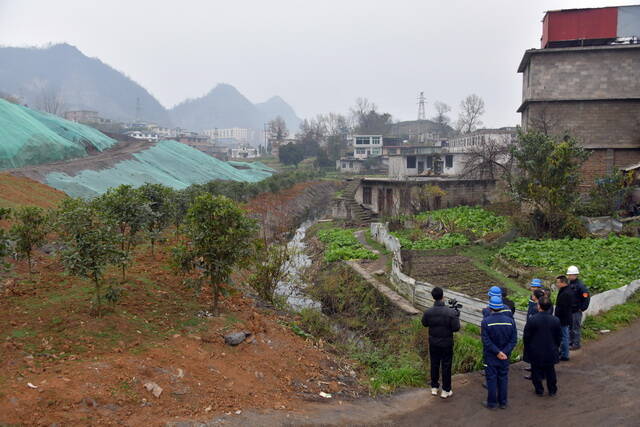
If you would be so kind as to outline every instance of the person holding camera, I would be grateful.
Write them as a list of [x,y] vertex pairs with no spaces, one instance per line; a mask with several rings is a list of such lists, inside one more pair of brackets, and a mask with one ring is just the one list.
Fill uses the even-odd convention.
[[429,328],[429,347],[431,382],[431,391],[434,396],[438,396],[440,369],[442,369],[442,390],[440,397],[445,399],[453,395],[451,384],[451,374],[454,342],[453,341],[453,333],[460,330],[459,311],[454,307],[449,307],[445,306],[443,298],[444,296],[443,289],[439,287],[434,287],[431,293],[434,300],[434,306],[425,311],[422,320],[423,326]]

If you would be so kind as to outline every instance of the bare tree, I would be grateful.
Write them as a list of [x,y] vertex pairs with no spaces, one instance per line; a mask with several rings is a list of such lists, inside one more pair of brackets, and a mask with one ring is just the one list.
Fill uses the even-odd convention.
[[55,115],[61,115],[64,111],[65,106],[61,95],[59,91],[53,88],[46,86],[41,87],[37,102],[37,108],[41,111]]
[[560,124],[559,120],[555,117],[548,111],[546,107],[542,107],[540,110],[533,114],[531,114],[530,123],[530,130],[534,130],[543,133],[544,135],[551,136],[553,132],[558,130]]
[[285,139],[289,134],[286,124],[285,120],[280,116],[278,116],[272,120],[268,122],[268,131],[271,137],[277,141],[281,141]]
[[513,163],[513,158],[511,152],[511,144],[500,140],[491,138],[476,145],[471,146],[466,153],[467,157],[462,174],[465,177],[470,177],[482,179],[495,179],[499,177],[504,178],[506,182],[511,182],[511,175]]
[[447,114],[451,111],[451,107],[445,103],[440,101],[435,101],[433,105],[436,111],[436,115],[434,116],[432,120],[441,126],[444,126],[449,124],[451,120]]
[[457,125],[458,130],[464,134],[472,132],[482,125],[481,117],[485,112],[485,105],[482,98],[475,94],[471,94],[462,101],[460,105],[460,112]]

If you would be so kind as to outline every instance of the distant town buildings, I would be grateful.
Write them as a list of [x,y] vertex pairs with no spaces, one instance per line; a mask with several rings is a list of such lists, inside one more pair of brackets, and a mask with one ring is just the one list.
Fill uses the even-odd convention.
[[151,142],[156,142],[159,140],[158,135],[150,132],[145,132],[138,130],[134,130],[136,131],[129,131],[124,134],[128,136],[128,137],[140,140],[145,140]]

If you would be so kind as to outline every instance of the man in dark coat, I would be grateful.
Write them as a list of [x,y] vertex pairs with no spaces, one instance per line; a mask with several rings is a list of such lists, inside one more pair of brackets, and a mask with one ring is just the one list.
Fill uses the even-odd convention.
[[507,407],[508,374],[509,370],[509,357],[517,342],[517,333],[514,320],[510,315],[500,312],[504,308],[501,297],[495,296],[490,298],[489,305],[493,313],[483,319],[481,325],[481,334],[483,346],[483,353],[486,366],[485,370],[488,392],[487,401],[483,403],[488,409],[493,409],[499,406],[502,410]]
[[460,330],[459,312],[449,307],[445,306],[443,299],[443,290],[439,287],[434,287],[431,293],[434,300],[434,306],[428,309],[424,314],[422,318],[422,325],[429,328],[429,347],[432,395],[438,395],[440,369],[442,368],[442,391],[440,396],[446,399],[452,395],[451,382],[451,373],[453,353],[453,333]]
[[572,321],[570,329],[570,350],[578,350],[581,346],[581,331],[583,312],[589,307],[590,299],[590,294],[588,289],[578,277],[579,273],[579,269],[575,266],[570,266],[567,270],[567,277],[569,280],[569,285],[572,289],[574,296],[572,311]]
[[554,396],[557,391],[557,381],[555,369],[555,365],[559,360],[558,349],[561,343],[562,337],[560,322],[558,318],[550,314],[551,301],[544,295],[538,302],[538,307],[539,313],[531,318],[529,322],[525,325],[523,336],[524,347],[532,369],[532,381],[537,395],[541,396],[545,393],[542,381],[546,377],[549,396]]
[[569,361],[570,327],[572,323],[572,310],[574,298],[573,291],[570,287],[568,278],[563,275],[556,277],[556,285],[559,290],[556,300],[555,312],[555,316],[559,319],[561,328],[562,338],[560,348],[560,361]]
[[500,287],[501,291],[502,299],[504,306],[510,310],[512,315],[516,314],[515,313],[515,303],[511,300],[508,297],[508,290],[504,287]]

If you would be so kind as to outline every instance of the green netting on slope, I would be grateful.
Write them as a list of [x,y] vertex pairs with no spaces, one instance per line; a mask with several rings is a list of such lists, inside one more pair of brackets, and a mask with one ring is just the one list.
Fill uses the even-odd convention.
[[101,151],[111,146],[117,142],[93,128],[63,119],[56,116],[40,112],[0,99],[0,170],[52,162],[86,156],[87,149]]
[[46,176],[46,183],[51,186],[64,192],[73,197],[79,197],[90,198],[103,193],[109,188],[124,184],[128,184],[137,187],[147,183],[158,183],[177,189],[183,189],[192,184],[199,184],[218,179],[248,182],[257,182],[271,175],[272,173],[252,168],[241,170],[184,144],[173,141],[162,141],[145,150],[134,154],[132,159],[123,161],[116,164],[111,168],[96,171],[92,170],[85,170],[73,176],[58,172],[51,173]]

